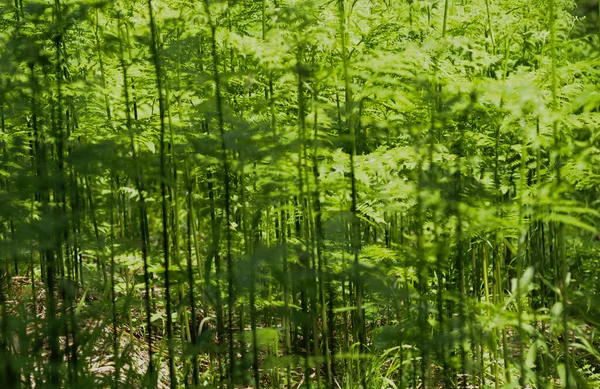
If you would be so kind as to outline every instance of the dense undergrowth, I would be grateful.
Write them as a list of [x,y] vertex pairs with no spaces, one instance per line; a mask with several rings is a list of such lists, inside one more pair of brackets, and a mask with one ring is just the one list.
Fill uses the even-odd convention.
[[0,5],[0,388],[264,387],[269,388],[600,388],[600,355],[596,329],[600,321],[600,243],[597,235],[600,180],[600,69],[597,6],[565,0],[335,0],[73,1],[17,0]]

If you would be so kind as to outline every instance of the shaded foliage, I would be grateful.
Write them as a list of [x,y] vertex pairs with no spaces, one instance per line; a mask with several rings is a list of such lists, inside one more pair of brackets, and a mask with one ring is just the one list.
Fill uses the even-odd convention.
[[447,387],[598,387],[598,344],[594,331],[600,319],[598,282],[599,94],[598,31],[585,3],[566,0],[455,1],[200,1],[14,1],[0,10],[0,387],[15,387],[363,387],[424,388]]

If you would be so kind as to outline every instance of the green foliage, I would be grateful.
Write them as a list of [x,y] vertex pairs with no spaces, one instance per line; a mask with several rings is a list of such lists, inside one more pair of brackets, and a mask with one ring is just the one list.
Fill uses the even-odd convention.
[[600,305],[598,240],[600,171],[598,30],[589,3],[568,0],[372,1],[319,0],[259,1],[55,1],[51,3],[20,0],[0,6],[0,364],[0,387],[288,387],[325,388],[550,387],[581,388],[598,386]]

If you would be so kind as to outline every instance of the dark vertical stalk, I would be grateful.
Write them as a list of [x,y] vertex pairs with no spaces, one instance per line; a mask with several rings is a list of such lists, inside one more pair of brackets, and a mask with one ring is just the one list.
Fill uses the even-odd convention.
[[151,37],[151,51],[154,63],[155,75],[158,92],[160,125],[160,179],[162,222],[162,241],[165,276],[165,293],[167,326],[166,324],[169,372],[171,388],[177,388],[177,377],[175,371],[175,360],[173,338],[173,329],[172,316],[170,274],[170,247],[168,222],[169,218],[168,212],[167,187],[166,182],[169,177],[167,175],[167,169],[166,142],[165,138],[166,132],[166,107],[165,89],[163,86],[163,72],[160,55],[160,45],[158,31],[158,27],[155,20],[152,4],[152,0],[147,2],[150,21]]
[[211,34],[211,50],[213,70],[213,78],[215,85],[215,91],[218,126],[221,140],[221,152],[224,180],[224,200],[225,216],[226,252],[228,295],[228,324],[229,350],[229,387],[233,387],[233,376],[235,371],[233,315],[235,298],[233,281],[234,277],[234,273],[232,259],[231,207],[231,191],[229,177],[230,168],[227,147],[225,141],[225,128],[223,106],[223,99],[221,91],[221,75],[219,71],[219,57],[217,47],[216,35],[217,29],[216,22],[211,15],[209,0],[204,0],[204,2],[210,26]]
[[[569,302],[568,288],[569,268],[568,260],[565,253],[564,225],[560,222],[556,222],[556,259],[559,271],[555,276],[559,278],[558,285],[562,301],[562,316],[563,334],[562,338],[563,348],[563,357],[565,369],[565,379],[564,388],[569,389],[573,387],[571,380],[571,362],[569,349],[570,347],[570,333],[568,320],[569,314],[568,310]],[[552,112],[556,112],[559,108],[558,99],[558,87],[556,37],[556,0],[549,0],[550,48],[551,54],[551,78]],[[556,189],[559,191],[562,183],[562,172],[561,137],[558,120],[554,118],[552,123],[553,127],[553,150],[556,156],[554,163],[554,167],[556,175]]]
[[[126,126],[130,136],[130,144],[135,174],[135,182],[139,197],[139,218],[141,238],[141,251],[143,263],[144,280],[145,296],[144,300],[147,338],[148,354],[148,360],[147,383],[148,388],[152,388],[156,387],[157,373],[155,370],[153,353],[152,336],[151,307],[150,274],[148,268],[148,250],[149,244],[148,240],[147,215],[146,207],[143,170],[140,168],[135,145],[130,106],[131,106],[127,69],[128,65],[125,58],[123,41],[129,37],[123,35],[123,28],[119,27],[119,52],[121,69],[123,77],[123,87],[125,102]],[[137,118],[137,111],[134,105],[134,114]],[[120,26],[122,22],[118,13],[119,22]]]
[[111,306],[113,335],[113,347],[114,371],[114,380],[112,388],[114,389],[118,389],[120,378],[120,363],[121,363],[119,355],[119,338],[116,303],[115,281],[115,233],[114,229],[115,221],[114,215],[115,211],[115,174],[113,173],[111,177],[111,188],[109,205],[110,221],[110,240],[111,244],[110,257],[110,282]]
[[[332,283],[327,274],[328,269],[327,256],[323,254],[325,238],[322,217],[322,207],[320,197],[321,195],[319,175],[318,150],[318,113],[317,108],[315,105],[314,122],[314,131],[313,138],[314,144],[312,156],[314,188],[313,196],[313,200],[315,232],[314,236],[316,247],[319,300],[321,308],[321,312],[322,327],[321,332],[325,370],[325,380],[327,389],[333,388],[333,374],[334,356],[331,352],[333,351],[334,347],[333,322],[329,321],[333,318],[333,308]],[[318,90],[315,84],[314,102],[318,102]],[[327,286],[329,296],[326,300],[326,288]],[[326,308],[329,303],[329,313]]]
[[[193,197],[193,188],[192,181],[189,175],[189,169],[187,163],[185,163],[185,180],[187,184],[187,216],[186,220],[187,224],[187,271],[189,291],[190,316],[190,325],[191,329],[190,334],[190,340],[193,348],[192,355],[192,383],[195,387],[199,385],[199,372],[198,363],[199,363],[197,347],[197,335],[196,312],[195,283],[192,262],[192,240],[191,235],[194,231],[193,224],[195,223],[194,219],[192,199]],[[195,247],[196,255],[200,255],[197,252],[197,247]]]
[[[345,125],[349,133],[351,145],[350,156],[351,205],[352,223],[350,238],[352,251],[354,259],[354,279],[356,314],[356,326],[359,344],[359,353],[363,354],[367,351],[366,336],[366,328],[364,319],[363,296],[363,284],[360,276],[359,253],[361,244],[360,239],[360,224],[357,211],[357,194],[355,168],[355,164],[354,160],[357,152],[355,134],[355,122],[353,108],[354,103],[349,70],[348,38],[346,22],[347,15],[344,4],[344,0],[338,0],[338,11],[339,27],[344,83],[345,97]],[[367,385],[366,377],[364,373],[364,365],[358,360],[359,367],[358,371],[360,375],[359,380],[365,389]]]

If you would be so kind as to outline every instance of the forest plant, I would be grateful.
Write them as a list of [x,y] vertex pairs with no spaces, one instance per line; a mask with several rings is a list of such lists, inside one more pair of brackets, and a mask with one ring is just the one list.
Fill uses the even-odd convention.
[[280,387],[512,387],[592,387],[597,381],[597,304],[598,146],[597,29],[587,29],[571,12],[571,1],[344,1],[205,1],[198,4],[156,0],[144,2],[20,1],[9,4],[0,21],[0,244],[0,383],[7,387]]

